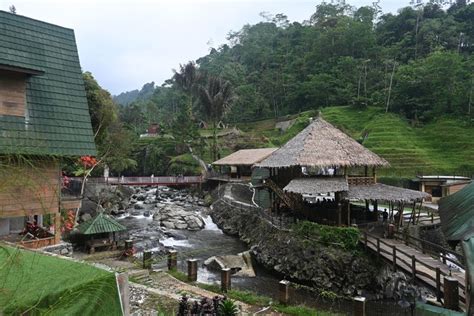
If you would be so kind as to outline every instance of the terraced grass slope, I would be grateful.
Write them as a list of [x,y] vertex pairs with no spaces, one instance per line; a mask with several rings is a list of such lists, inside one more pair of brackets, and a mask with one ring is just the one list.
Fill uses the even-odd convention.
[[363,111],[359,111],[349,107],[330,107],[322,110],[324,118],[356,139],[361,139],[366,147],[388,160],[393,167],[382,171],[383,175],[404,176],[413,176],[417,174],[452,174],[472,176],[474,172],[474,126],[469,126],[467,122],[450,118],[442,118],[428,124],[418,127],[412,127],[409,122],[397,115],[391,113],[385,114],[382,109],[372,108]]
[[[329,107],[322,110],[323,117],[328,121],[356,139],[362,141],[363,145],[383,157],[391,163],[391,168],[377,172],[383,176],[412,177],[418,174],[450,174],[474,176],[474,126],[465,121],[449,118],[443,118],[422,126],[414,127],[407,120],[393,113],[384,113],[383,109],[371,107],[365,110],[358,110],[351,107]],[[302,123],[308,117],[314,115],[314,111],[301,113],[296,123],[282,135],[274,129],[276,120],[272,119],[254,122],[237,124],[237,127],[246,133],[262,137],[262,146],[279,146],[285,142],[305,127]]]

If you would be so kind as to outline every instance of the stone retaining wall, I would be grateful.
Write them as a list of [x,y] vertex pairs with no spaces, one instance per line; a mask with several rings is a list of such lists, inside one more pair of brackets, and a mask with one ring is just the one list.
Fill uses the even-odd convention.
[[255,206],[233,199],[229,185],[225,190],[223,196],[212,205],[211,215],[215,223],[226,233],[239,236],[241,240],[248,243],[256,260],[261,264],[296,281],[310,284],[318,289],[335,292],[339,294],[351,296],[362,290],[374,291],[378,288],[376,277],[378,270],[369,259],[362,254],[312,243],[308,246],[307,240],[297,237],[289,230],[280,229],[262,215],[263,210]]

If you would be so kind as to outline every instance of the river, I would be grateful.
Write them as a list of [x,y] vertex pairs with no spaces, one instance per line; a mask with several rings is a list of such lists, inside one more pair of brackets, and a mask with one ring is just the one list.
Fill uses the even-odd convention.
[[[234,255],[250,249],[247,245],[235,236],[230,236],[222,232],[207,214],[206,207],[200,213],[205,223],[204,229],[196,231],[183,230],[173,231],[174,238],[162,234],[151,216],[124,214],[117,219],[131,231],[146,230],[152,239],[155,229],[157,240],[162,245],[150,244],[149,249],[154,250],[163,250],[162,246],[175,248],[178,252],[178,270],[186,272],[186,259],[195,258],[199,260],[198,277],[198,282],[209,284],[220,284],[220,273],[206,268],[202,263],[209,257],[223,255]],[[278,297],[278,283],[283,278],[259,265],[255,264],[256,277],[250,277],[232,276],[232,288],[242,290],[248,290],[261,295],[271,297],[276,301]],[[345,314],[352,312],[352,304],[346,300],[326,301],[317,298],[314,293],[303,288],[292,289],[292,303],[305,305]],[[368,315],[403,315],[405,311],[400,309],[394,302],[369,302],[367,306]],[[166,260],[164,259],[155,263],[154,268],[166,268]],[[172,204],[172,199],[165,202]]]

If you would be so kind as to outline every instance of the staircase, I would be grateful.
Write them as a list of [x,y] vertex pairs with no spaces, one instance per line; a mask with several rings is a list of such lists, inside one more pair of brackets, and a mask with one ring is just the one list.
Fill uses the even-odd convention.
[[270,179],[268,178],[264,180],[264,186],[268,187],[269,188],[274,192],[275,192],[280,199],[292,210],[296,210],[298,203],[298,202],[293,199],[289,196],[274,182]]

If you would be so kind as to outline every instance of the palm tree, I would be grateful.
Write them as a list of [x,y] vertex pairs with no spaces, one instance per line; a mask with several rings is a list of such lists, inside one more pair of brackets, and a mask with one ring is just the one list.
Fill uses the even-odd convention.
[[180,65],[180,71],[173,70],[174,74],[173,78],[175,82],[179,89],[186,93],[189,99],[188,110],[192,118],[193,96],[196,92],[196,87],[200,77],[200,75],[195,63],[191,61],[184,65]]
[[213,138],[212,155],[214,162],[217,158],[217,125],[223,118],[227,112],[231,107],[234,100],[234,94],[230,82],[218,77],[209,76],[204,85],[200,85],[198,88],[198,94],[200,101],[201,111],[204,116],[206,116],[207,120],[212,123],[213,133]]

